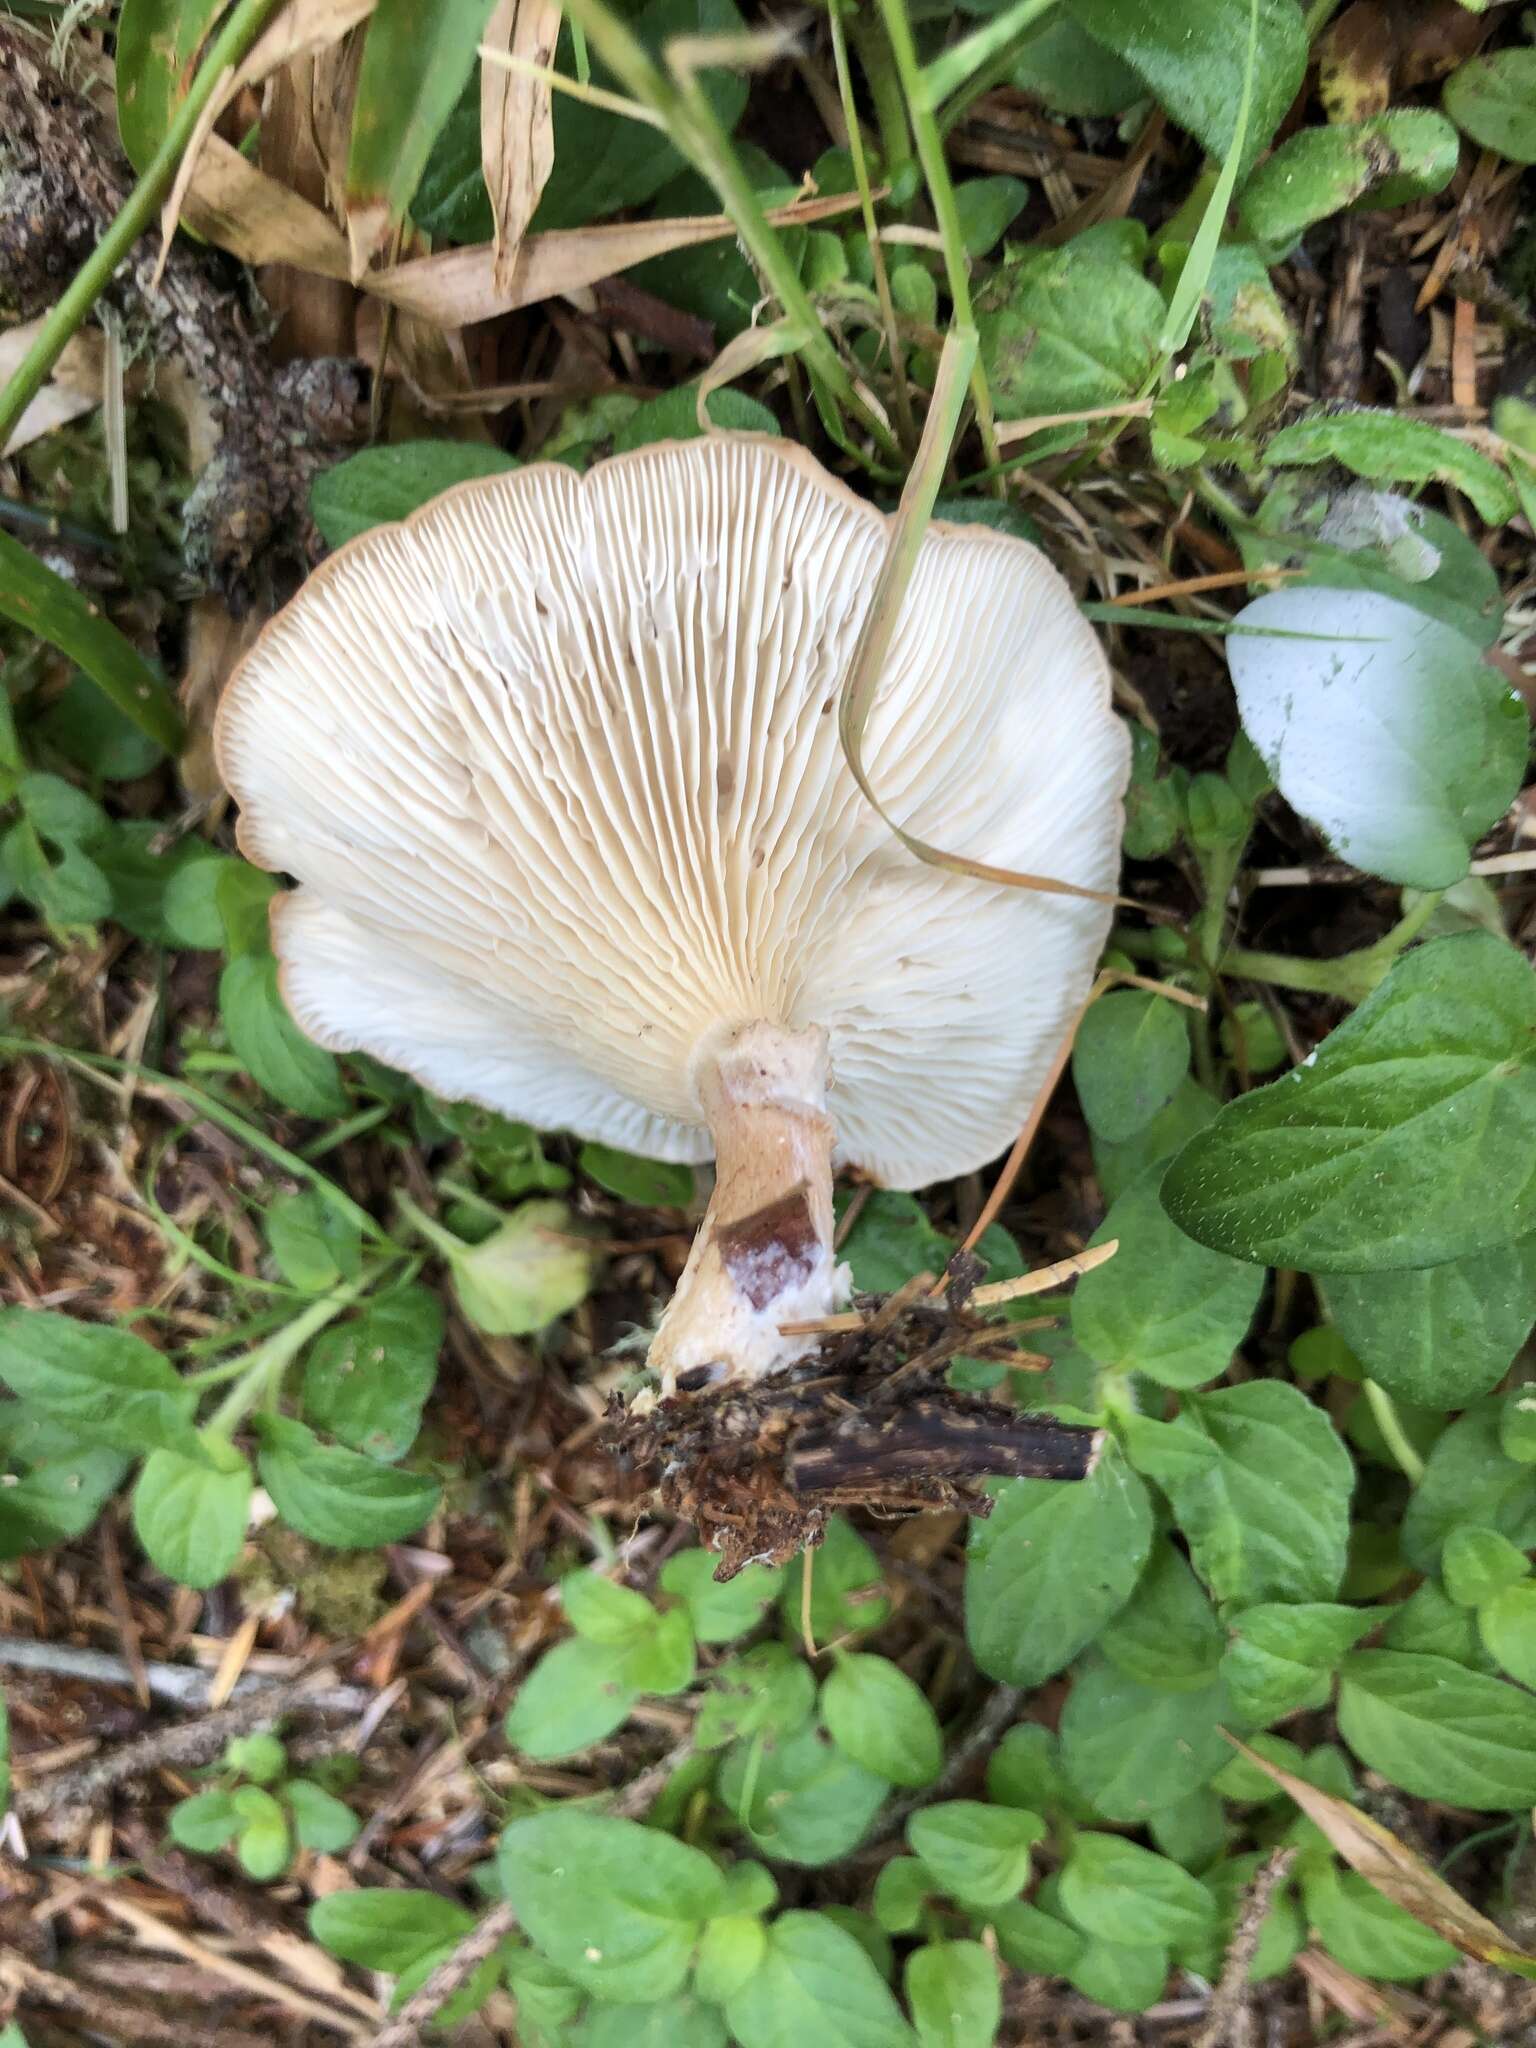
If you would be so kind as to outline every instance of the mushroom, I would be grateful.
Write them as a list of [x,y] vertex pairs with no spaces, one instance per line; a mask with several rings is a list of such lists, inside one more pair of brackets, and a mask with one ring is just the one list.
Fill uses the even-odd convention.
[[[714,436],[638,450],[579,472],[549,463],[466,484],[342,548],[265,629],[229,686],[218,719],[218,754],[248,858],[300,883],[274,903],[273,932],[288,1007],[307,1034],[334,1051],[368,1051],[444,1095],[663,1160],[717,1163],[712,1201],[649,1355],[664,1394],[764,1379],[814,1350],[816,1335],[781,1330],[831,1313],[848,1292],[833,1244],[833,1167],[905,1190],[982,1167],[1017,1131],[1086,992],[1111,914],[1105,901],[1028,891],[922,863],[862,797],[839,746],[836,703],[887,541],[887,520],[801,452],[767,436]],[[926,533],[865,733],[863,763],[883,805],[912,833],[985,861],[1105,893],[1116,880],[1128,751],[1101,650],[1057,572],[1033,546],[979,525],[938,524]]]

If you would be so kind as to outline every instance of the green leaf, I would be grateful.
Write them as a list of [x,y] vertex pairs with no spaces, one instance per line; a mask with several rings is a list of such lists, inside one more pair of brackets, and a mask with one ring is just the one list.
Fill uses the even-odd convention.
[[1359,122],[1304,129],[1285,140],[1251,176],[1242,193],[1239,208],[1243,225],[1254,238],[1285,250],[1311,225],[1350,206],[1391,207],[1440,192],[1455,173],[1460,144],[1451,123],[1430,110],[1398,109]]
[[1012,1967],[1032,1975],[1065,1976],[1085,1950],[1085,1939],[1079,1930],[1034,1903],[1020,1900],[992,1910],[987,1917],[995,1932],[1000,1953]]
[[497,1863],[504,1896],[532,1940],[555,1965],[595,1997],[644,2003],[670,1996],[681,1988],[704,1923],[723,1909],[724,1888],[720,1872],[706,1854],[664,1834],[631,1821],[566,1809],[514,1821],[501,1832]]
[[244,1457],[227,1446],[218,1464],[208,1455],[193,1457],[156,1447],[146,1459],[134,1490],[132,1511],[135,1533],[154,1566],[178,1583],[195,1588],[216,1586],[231,1573],[244,1545],[253,1491],[252,1474]]
[[922,1690],[888,1658],[871,1655],[841,1654],[823,1685],[820,1698],[820,1718],[844,1754],[894,1784],[916,1789],[936,1780],[943,1762],[943,1741],[937,1717]]
[[1443,88],[1443,104],[1451,119],[1477,144],[1517,163],[1536,163],[1536,50],[1511,47],[1474,57],[1454,71]]
[[229,1791],[212,1790],[180,1801],[171,1810],[167,1818],[167,1827],[171,1839],[181,1847],[204,1853],[213,1853],[225,1848],[242,1825],[241,1815]]
[[493,0],[436,0],[425,9],[415,0],[380,0],[367,26],[352,113],[346,181],[346,203],[356,269],[384,244],[391,226],[402,220],[420,182],[435,143],[472,72]]
[[66,1430],[40,1412],[18,1403],[0,1406],[0,1506],[0,1560],[70,1541],[87,1530],[127,1470],[128,1457],[111,1449],[82,1449]]
[[1325,1949],[1345,1968],[1374,1981],[1411,1981],[1455,1966],[1462,1959],[1459,1951],[1358,1874],[1329,1863],[1303,1864],[1301,1879],[1308,1922]]
[[1105,1819],[1137,1823],[1176,1803],[1208,1782],[1232,1754],[1220,1728],[1231,1707],[1220,1682],[1197,1692],[1158,1692],[1125,1675],[1095,1654],[1078,1670],[1061,1721],[1062,1762],[1076,1791]]
[[686,1604],[695,1637],[702,1643],[729,1642],[757,1627],[777,1596],[784,1576],[780,1570],[759,1564],[748,1565],[726,1584],[715,1579],[716,1559],[712,1553],[698,1548],[678,1553],[664,1564],[659,1578],[662,1589]]
[[1445,1591],[1454,1604],[1464,1607],[1481,1607],[1484,1602],[1528,1576],[1530,1567],[1526,1554],[1493,1528],[1465,1524],[1450,1531],[1441,1554],[1441,1570]]
[[611,1146],[590,1142],[583,1144],[577,1159],[580,1169],[606,1191],[627,1202],[650,1207],[686,1207],[693,1199],[695,1180],[693,1167],[641,1158]]
[[270,1881],[286,1871],[292,1853],[292,1843],[286,1814],[272,1795],[254,1785],[243,1785],[230,1796],[242,1822],[235,1846],[237,1856],[247,1875],[258,1881]]
[[295,1779],[286,1783],[285,1794],[293,1816],[296,1834],[301,1845],[317,1853],[337,1855],[348,1848],[359,1834],[359,1819],[342,1801],[309,1780]]
[[475,1925],[475,1915],[464,1907],[436,1893],[423,1890],[361,1888],[335,1892],[316,1900],[309,1910],[309,1928],[314,1937],[327,1952],[364,1968],[396,1975],[423,1956],[462,1938]]
[[1362,1762],[1411,1795],[1476,1810],[1523,1808],[1536,1804],[1536,1699],[1500,1679],[1477,1673],[1441,1657],[1378,1650],[1355,1652],[1344,1665],[1338,1705],[1339,1730]]
[[940,1273],[956,1248],[955,1243],[938,1231],[914,1195],[878,1189],[863,1206],[840,1252],[851,1268],[854,1286],[859,1291],[883,1294],[893,1292],[909,1279],[922,1272]]
[[[85,676],[78,674],[50,702],[29,728],[88,775],[110,782],[127,781],[146,774],[165,758],[165,750],[132,722]],[[212,850],[195,840],[205,855],[212,856]],[[157,824],[150,828],[157,832],[164,829]]]
[[378,526],[402,520],[442,492],[462,483],[510,473],[520,465],[500,449],[476,442],[424,440],[381,445],[366,449],[317,474],[310,488],[310,511],[316,527],[329,548],[336,548]]
[[873,1911],[878,1924],[889,1934],[914,1932],[921,1924],[926,1904],[938,1888],[936,1880],[919,1858],[899,1855],[883,1865],[876,1882],[873,1900]]
[[222,861],[213,879],[214,906],[222,935],[212,941],[233,959],[246,955],[269,956],[271,909],[282,890],[276,877],[243,860]]
[[907,1835],[911,1847],[945,1891],[970,1906],[997,1906],[1017,1896],[1029,1879],[1032,1847],[1042,1839],[1046,1827],[1038,1814],[1017,1809],[996,1807],[969,1800],[950,1800],[921,1809],[908,1820]]
[[1146,1488],[1108,1444],[1093,1473],[1081,1483],[1018,1479],[1001,1488],[991,1519],[972,1523],[965,1593],[967,1641],[987,1674],[1018,1686],[1031,1687],[1066,1666],[1130,1597],[1152,1543],[1152,1514]]
[[480,1331],[496,1336],[533,1334],[579,1305],[591,1288],[594,1269],[592,1249],[575,1233],[572,1210],[560,1200],[533,1200],[520,1204],[492,1234],[472,1246],[433,1225],[429,1233],[434,1245],[448,1260],[456,1297],[465,1315]]
[[311,1425],[372,1458],[391,1463],[404,1455],[417,1436],[422,1409],[435,1381],[445,1322],[439,1297],[426,1287],[412,1286],[365,1306],[357,1316],[321,1331],[308,1350],[302,1386],[304,1413]]
[[197,1453],[197,1439],[189,1424],[197,1398],[162,1354],[125,1329],[84,1322],[58,1312],[13,1307],[0,1309],[0,1377],[12,1391],[89,1442],[139,1454],[152,1446]]
[[224,1768],[237,1773],[256,1784],[271,1785],[287,1774],[288,1764],[286,1746],[275,1734],[259,1731],[247,1736],[237,1736],[226,1745],[221,1762]]
[[269,954],[249,953],[230,960],[219,981],[219,1008],[233,1051],[260,1087],[285,1107],[307,1117],[328,1118],[345,1115],[349,1105],[335,1057],[306,1037],[292,1018],[279,992],[277,963]]
[[25,816],[42,837],[56,844],[92,846],[111,831],[111,823],[99,803],[63,778],[46,772],[23,775],[15,793]]
[[892,1996],[858,1939],[826,1918],[810,1912],[792,1911],[781,1914],[770,1929],[767,1954],[761,1967],[726,2006],[726,2022],[741,2048],[830,2048],[911,2048],[913,2037]]
[[309,1294],[325,1294],[344,1279],[356,1278],[361,1266],[360,1228],[355,1218],[325,1201],[312,1187],[277,1195],[265,1212],[265,1231],[269,1249],[284,1280],[292,1287]]
[[1060,1878],[1060,1905],[1089,1936],[1133,1946],[1162,1947],[1180,1950],[1202,1941],[1215,1917],[1215,1901],[1206,1887],[1175,1863],[1118,1836],[1085,1830],[1077,1834]]
[[718,1779],[718,1797],[762,1855],[815,1868],[850,1853],[864,1837],[889,1792],[891,1783],[843,1754],[826,1733],[812,1723],[783,1736],[757,1736],[739,1742],[726,1754]]
[[544,1761],[578,1753],[609,1735],[626,1721],[641,1692],[625,1677],[623,1648],[579,1637],[560,1644],[544,1654],[520,1687],[505,1724],[507,1740],[534,1760]]
[[1228,1835],[1224,1804],[1214,1788],[1207,1785],[1149,1816],[1148,1827],[1158,1851],[1183,1867],[1202,1874],[1203,1882],[1209,1866],[1225,1849]]
[[607,1645],[626,1645],[653,1629],[658,1617],[650,1602],[641,1593],[615,1583],[597,1571],[584,1569],[566,1574],[560,1583],[562,1604],[573,1629],[590,1640]]
[[1519,501],[1506,475],[1486,453],[1433,425],[1406,413],[1357,407],[1341,407],[1309,415],[1280,430],[1266,445],[1265,458],[1275,465],[1312,464],[1331,460],[1367,479],[1417,483],[1435,481],[1449,484],[1466,494],[1484,521],[1497,526],[1516,516]]
[[164,141],[197,68],[201,52],[222,11],[218,0],[124,0],[117,21],[115,78],[118,125],[124,151],[137,171],[144,171]]
[[1154,1166],[1165,1164],[1183,1145],[1214,1121],[1220,1106],[1212,1095],[1191,1078],[1184,1079],[1170,1101],[1131,1140],[1116,1146],[1097,1139],[1093,1141],[1094,1166],[1105,1200],[1113,1203]]
[[418,1530],[438,1506],[441,1490],[437,1480],[388,1467],[349,1449],[323,1445],[304,1425],[283,1417],[264,1415],[255,1420],[261,1443],[259,1466],[262,1482],[286,1523],[315,1542],[342,1548],[362,1548],[398,1541]]
[[1322,831],[1342,857],[1376,874],[1423,889],[1443,889],[1466,875],[1470,846],[1502,814],[1522,781],[1530,724],[1523,704],[1471,639],[1392,595],[1297,585],[1261,596],[1237,615],[1245,634],[1229,640],[1228,659],[1245,727],[1287,800]]
[[1117,1239],[1121,1248],[1110,1262],[1083,1276],[1073,1297],[1070,1326],[1079,1345],[1101,1364],[1122,1372],[1139,1372],[1167,1386],[1188,1389],[1225,1373],[1253,1318],[1266,1276],[1261,1268],[1213,1251],[1186,1235],[1170,1219],[1159,1198],[1156,1168],[1118,1198],[1091,1241],[1095,1245]]
[[623,1677],[642,1692],[668,1696],[685,1690],[692,1683],[696,1668],[695,1642],[687,1609],[677,1608],[652,1616],[649,1628],[623,1645]]
[[1228,1646],[1221,1666],[1237,1720],[1247,1726],[1264,1726],[1309,1701],[1350,1650],[1381,1618],[1376,1610],[1313,1602],[1260,1603],[1245,1609],[1228,1622]]
[[713,1689],[704,1697],[695,1726],[695,1742],[701,1750],[717,1749],[739,1738],[761,1734],[786,1735],[807,1722],[815,1704],[815,1680],[807,1665],[784,1645],[770,1641],[716,1666],[710,1676]]
[[[1136,71],[1173,120],[1196,136],[1211,156],[1225,159],[1232,147],[1244,78],[1249,22],[1248,0],[1069,0],[1069,13],[1091,35]],[[1256,60],[1252,98],[1240,169],[1252,163],[1274,134],[1299,89],[1306,66],[1308,46],[1300,11],[1292,0],[1259,0]]]
[[1177,1422],[1165,1425],[1134,1414],[1125,1418],[1127,1449],[1133,1463],[1162,1488],[1190,1545],[1192,1563],[1218,1602],[1252,1603],[1269,1600],[1327,1601],[1339,1587],[1346,1563],[1349,1501],[1354,1481],[1353,1463],[1325,1413],[1295,1387],[1277,1381],[1255,1381],[1187,1398]]
[[1398,1400],[1437,1410],[1460,1409],[1501,1381],[1536,1320],[1536,1232],[1515,1243],[1418,1271],[1337,1275],[1328,1279],[1324,1290],[1329,1311],[1339,1331],[1374,1380]]
[[1143,87],[1136,73],[1089,35],[1069,13],[1054,8],[1034,26],[1017,51],[1009,79],[1020,90],[1037,94],[1051,111],[1074,116],[1104,116],[1122,113],[1143,96]]
[[811,1574],[810,1623],[813,1638],[819,1645],[881,1626],[891,1612],[879,1561],[868,1543],[841,1517],[834,1517],[828,1524],[821,1546],[797,1555],[786,1572],[780,1597],[781,1610],[789,1626],[799,1632],[802,1609],[802,1584],[807,1569]]
[[1079,1802],[1061,1766],[1058,1739],[1052,1731],[1036,1722],[1024,1721],[1007,1730],[988,1762],[986,1776],[986,1795],[993,1803],[1042,1813],[1063,1814],[1072,1819],[1091,1819],[1091,1810]]
[[954,194],[956,212],[966,253],[974,260],[990,253],[1028,203],[1029,188],[1021,179],[1005,175],[969,179],[956,186]]
[[1178,1155],[1162,1183],[1162,1199],[1176,1223],[1202,1242],[1240,1257],[1324,1273],[1421,1267],[1510,1242],[1536,1228],[1536,975],[1515,950],[1480,931],[1433,941],[1401,957],[1383,983],[1319,1048],[1310,1065],[1232,1103]]
[[[554,96],[553,167],[532,224],[537,231],[581,226],[618,209],[643,207],[682,166],[682,157],[664,135],[640,123],[557,92]],[[628,28],[654,57],[661,58],[665,44],[676,37],[740,33],[744,23],[731,0],[647,0],[625,16]],[[747,75],[730,67],[710,66],[701,71],[698,82],[719,125],[727,131],[733,129],[747,100]],[[555,66],[570,76],[575,70],[569,23],[562,28]],[[611,74],[594,52],[590,82],[607,90],[623,90],[623,81]]]
[[0,900],[6,901],[18,894],[31,903],[48,923],[57,928],[92,925],[109,916],[112,906],[112,885],[99,866],[75,843],[61,843],[51,854],[29,820],[21,819],[0,841]]
[[681,1996],[646,2005],[595,2005],[585,2015],[574,2038],[574,2048],[728,2048],[725,2024],[717,2010],[693,1997]]
[[1113,2010],[1133,2013],[1143,2011],[1161,1999],[1167,1979],[1170,1959],[1166,1949],[1091,1940],[1084,1945],[1067,1974],[1071,1983],[1082,1995]]
[[760,1967],[767,1951],[767,1933],[761,1919],[752,1914],[727,1914],[711,1920],[705,1928],[695,1969],[695,1987],[701,1997],[716,2005],[724,2005]]
[[923,2048],[993,2048],[1001,2018],[1001,1993],[996,1962],[980,1942],[951,1940],[931,1943],[911,1953],[905,1965],[905,1989],[917,2036]]
[[1526,1687],[1536,1686],[1536,1581],[1526,1578],[1506,1586],[1479,1608],[1476,1618],[1479,1637],[1488,1654],[1504,1672]]
[[224,926],[217,903],[218,886],[224,874],[243,865],[194,841],[195,856],[179,862],[166,874],[160,890],[158,924],[166,942],[190,949],[216,951],[224,944]]
[[[613,436],[613,453],[618,454],[663,441],[696,439],[704,432],[698,422],[697,386],[683,385],[641,405]],[[716,429],[779,434],[778,422],[770,410],[758,400],[727,387],[712,392],[705,402],[708,415]],[[686,1180],[687,1193],[669,1198],[673,1205],[690,1198],[692,1190],[692,1168],[647,1163],[675,1187]],[[607,1152],[615,1161],[629,1158],[611,1148],[587,1146],[583,1150],[582,1166],[589,1151]]]
[[1157,1541],[1149,1564],[1131,1599],[1096,1638],[1099,1650],[1123,1673],[1158,1690],[1184,1691],[1204,1688],[1213,1682],[1222,1657],[1223,1637],[1211,1603],[1182,1554],[1165,1537]]
[[1402,1553],[1413,1568],[1427,1574],[1437,1572],[1442,1548],[1453,1529],[1468,1524],[1494,1528],[1524,1550],[1536,1546],[1536,1469],[1508,1458],[1500,1446],[1501,1404],[1493,1399],[1476,1403],[1441,1435],[1430,1452],[1424,1477],[1405,1509],[1401,1531]]
[[1171,1099],[1190,1068],[1189,1025],[1177,1004],[1141,990],[1114,991],[1090,1005],[1079,1027],[1072,1051],[1072,1076],[1088,1123],[1097,1137],[1109,1143],[1124,1143],[1144,1127]]
[[123,634],[102,615],[98,604],[53,571],[10,535],[0,532],[0,615],[60,650],[87,675],[129,721],[169,754],[179,753],[183,738],[183,724],[167,686]]
[[[1160,292],[1120,252],[1120,245],[1091,231],[1058,250],[1033,251],[1003,262],[976,298],[981,356],[1000,416],[1030,418],[1111,405],[1136,395],[1154,371],[1165,308]],[[1071,424],[1031,436],[1025,446],[1041,454],[1077,443],[1085,429]]]

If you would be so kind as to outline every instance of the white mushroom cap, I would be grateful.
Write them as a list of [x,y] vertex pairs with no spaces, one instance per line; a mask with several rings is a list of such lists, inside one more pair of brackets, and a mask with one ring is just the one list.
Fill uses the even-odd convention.
[[[980,1167],[1016,1134],[1088,984],[1110,917],[1105,905],[984,882],[919,863],[857,790],[838,745],[836,703],[886,543],[887,521],[799,451],[765,436],[716,437],[644,448],[581,473],[546,464],[465,485],[339,551],[266,629],[225,694],[217,740],[248,857],[301,882],[278,906],[274,929],[287,1000],[304,1031],[333,1050],[366,1050],[440,1093],[657,1158],[696,1162],[712,1152],[697,1085],[700,1061],[753,1019],[829,1034],[838,1157],[899,1188]],[[864,742],[866,771],[891,815],[923,839],[986,861],[1107,892],[1116,880],[1128,751],[1101,650],[1057,572],[1029,545],[978,526],[936,526],[925,539]]]

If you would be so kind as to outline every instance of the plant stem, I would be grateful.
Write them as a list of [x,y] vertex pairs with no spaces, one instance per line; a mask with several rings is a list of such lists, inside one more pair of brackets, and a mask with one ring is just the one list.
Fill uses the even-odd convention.
[[[936,221],[942,237],[947,278],[953,309],[953,326],[972,331],[975,324],[970,289],[968,261],[959,215],[927,76],[920,67],[903,0],[880,0],[880,9],[904,94]],[[991,395],[979,354],[970,373],[970,386],[986,463],[990,467],[1000,461]],[[998,482],[994,495],[1005,496],[1005,487]]]
[[1421,897],[1395,927],[1374,945],[1332,959],[1320,960],[1234,948],[1224,956],[1223,971],[1228,975],[1306,991],[1335,995],[1355,1003],[1363,1001],[1385,976],[1398,954],[1420,933],[1440,903],[1443,892],[1431,892]]
[[892,178],[900,167],[913,161],[911,137],[901,83],[891,59],[890,46],[869,15],[861,11],[852,16],[851,28],[854,44],[870,90],[880,134],[880,146],[886,179]]
[[956,94],[965,96],[947,112],[942,124],[946,131],[984,85],[971,91],[978,79],[990,80],[990,67],[1012,55],[1011,46],[1058,0],[1016,0],[1014,4],[945,50],[926,67],[925,79],[930,101],[936,107]]
[[249,1354],[231,1390],[205,1426],[205,1433],[228,1441],[245,1416],[278,1386],[284,1373],[305,1344],[369,1288],[375,1275],[371,1270],[313,1304]]
[[873,268],[875,287],[885,331],[892,378],[892,396],[899,435],[909,451],[917,446],[917,429],[906,379],[904,349],[889,281],[889,276],[876,219],[862,132],[854,99],[842,10],[845,0],[831,0],[829,19],[838,87],[849,138],[849,146]]
[[82,324],[137,238],[152,224],[205,109],[228,72],[238,67],[281,0],[239,0],[212,44],[155,155],[97,245],[45,319],[34,342],[0,396],[0,448],[6,444],[25,409],[45,381],[69,339]]
[[766,218],[759,197],[696,78],[690,73],[670,77],[657,66],[627,25],[600,0],[572,0],[567,12],[581,25],[606,64],[635,98],[660,116],[673,143],[715,187],[749,255],[802,337],[800,346],[814,381],[868,434],[886,458],[899,461],[902,453],[893,435],[857,391],[848,370],[826,332],[780,238]]
[[1422,1482],[1426,1468],[1425,1463],[1408,1438],[1394,1402],[1389,1392],[1368,1377],[1363,1383],[1367,1400],[1385,1443],[1397,1463],[1415,1488]]

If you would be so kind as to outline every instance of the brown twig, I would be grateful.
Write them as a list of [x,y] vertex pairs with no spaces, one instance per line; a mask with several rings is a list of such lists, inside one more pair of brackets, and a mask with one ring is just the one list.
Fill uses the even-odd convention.
[[69,1807],[92,1805],[113,1788],[163,1765],[197,1765],[214,1759],[231,1738],[267,1726],[289,1714],[356,1710],[353,1689],[337,1687],[320,1671],[250,1693],[226,1707],[191,1721],[156,1730],[82,1766],[23,1786],[14,1795],[13,1809],[23,1819]]
[[154,2048],[214,2048],[227,2037],[221,2032],[189,2031],[184,2023],[166,2021],[144,2007],[127,2003],[118,1995],[95,1990],[37,1966],[13,1953],[0,1956],[0,1988],[10,1992],[18,2000],[70,2015],[95,2035]]
[[1192,2048],[1251,2048],[1253,2015],[1248,1999],[1248,1974],[1258,1947],[1263,1925],[1276,1890],[1287,1876],[1298,1852],[1294,1846],[1283,1846],[1274,1851],[1257,1872],[1245,1898],[1204,2023]]

